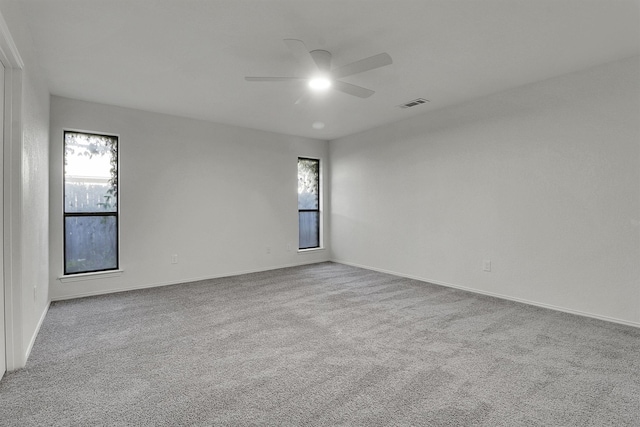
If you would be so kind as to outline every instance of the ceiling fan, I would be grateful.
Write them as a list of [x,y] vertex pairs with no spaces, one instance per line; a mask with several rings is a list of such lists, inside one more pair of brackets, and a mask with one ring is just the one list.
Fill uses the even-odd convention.
[[[284,39],[284,43],[288,46],[295,58],[299,60],[309,75],[305,77],[245,77],[245,81],[256,82],[288,82],[307,83],[311,89],[320,90],[331,88],[356,97],[367,98],[373,95],[375,91],[339,80],[339,79],[388,65],[392,64],[392,58],[386,53],[382,53],[353,62],[331,70],[331,53],[325,50],[317,50],[309,51],[303,41],[295,39]],[[305,99],[306,94],[295,102],[298,104]]]

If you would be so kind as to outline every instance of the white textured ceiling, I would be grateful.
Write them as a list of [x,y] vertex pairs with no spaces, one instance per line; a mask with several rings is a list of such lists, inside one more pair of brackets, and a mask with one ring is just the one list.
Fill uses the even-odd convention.
[[[301,136],[332,139],[496,92],[640,53],[640,0],[200,0],[19,0],[52,94],[86,100]],[[284,37],[302,39],[309,49],[324,49],[332,52],[334,67],[382,52],[390,53],[394,64],[343,79],[377,91],[371,98],[362,99],[332,91],[304,105],[293,104],[305,88],[295,84],[245,82],[244,76],[275,76],[296,74],[299,66],[283,42]],[[420,96],[431,102],[408,110],[396,106]],[[311,127],[316,120],[327,124],[321,131]]]

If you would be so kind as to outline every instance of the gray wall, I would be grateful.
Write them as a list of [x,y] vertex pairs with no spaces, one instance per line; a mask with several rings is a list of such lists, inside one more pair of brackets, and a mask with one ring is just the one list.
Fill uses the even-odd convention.
[[[330,142],[332,258],[337,261],[387,271],[439,283],[632,324],[640,326],[640,114],[639,57],[629,59],[526,86]],[[492,272],[483,272],[483,260],[491,260]]]
[[[51,129],[50,274],[52,299],[56,299],[186,281],[329,260],[328,249],[298,253],[297,176],[297,156],[318,157],[326,168],[328,142],[307,139],[74,100],[53,96],[51,100]],[[66,282],[59,281],[62,274],[62,129],[71,129],[120,134],[120,245],[122,274],[115,277]],[[178,264],[171,264],[171,254],[178,254]],[[327,233],[324,239],[325,248],[329,245]]]
[[14,2],[0,0],[0,11],[7,25],[24,65],[21,73],[22,81],[19,103],[21,114],[13,118],[18,124],[20,134],[16,141],[4,142],[11,145],[10,157],[5,160],[5,167],[9,161],[10,168],[5,168],[5,202],[12,214],[11,226],[5,232],[5,257],[10,253],[11,262],[5,260],[5,273],[9,270],[12,278],[4,284],[11,289],[11,310],[7,315],[12,317],[10,322],[12,330],[7,339],[14,333],[13,344],[16,356],[10,369],[21,367],[25,362],[47,308],[49,300],[48,279],[48,232],[49,93],[25,24],[18,5]]

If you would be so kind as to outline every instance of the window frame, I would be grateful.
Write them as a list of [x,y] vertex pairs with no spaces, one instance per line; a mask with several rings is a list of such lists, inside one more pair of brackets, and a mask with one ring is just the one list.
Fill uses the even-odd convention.
[[[120,271],[120,135],[111,133],[89,131],[65,128],[63,129],[62,170],[62,222],[63,236],[62,240],[63,266],[63,277],[70,277],[86,275],[90,275],[98,273],[111,273]],[[91,136],[115,138],[117,147],[116,154],[116,212],[80,212],[66,213],[66,187],[65,183],[66,171],[66,135],[69,133],[76,133]],[[103,269],[91,270],[87,270],[72,272],[67,272],[67,218],[72,217],[115,217],[115,236],[116,240],[115,251],[115,267]]]
[[[318,176],[317,180],[318,198],[317,209],[302,209],[298,208],[298,251],[300,252],[316,250],[323,248],[322,229],[322,197],[323,193],[322,184],[322,163],[320,158],[301,156],[298,155],[296,165],[298,167],[300,160],[307,160],[317,162],[318,166]],[[317,212],[318,218],[317,225],[318,245],[314,246],[300,248],[300,229],[299,220],[301,212]]]

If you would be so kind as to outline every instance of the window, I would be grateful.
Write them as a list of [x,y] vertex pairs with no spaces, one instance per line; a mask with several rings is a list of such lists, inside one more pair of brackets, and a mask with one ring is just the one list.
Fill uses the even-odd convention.
[[307,249],[320,247],[320,163],[319,159],[298,158],[298,201],[299,223],[299,249]]
[[111,270],[119,269],[118,250],[118,137],[114,136],[65,131],[64,138],[64,275]]

